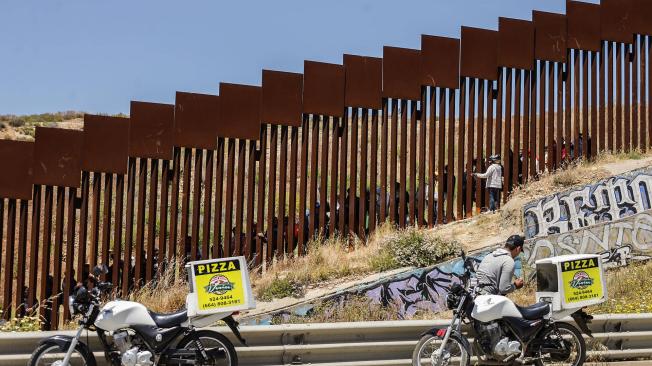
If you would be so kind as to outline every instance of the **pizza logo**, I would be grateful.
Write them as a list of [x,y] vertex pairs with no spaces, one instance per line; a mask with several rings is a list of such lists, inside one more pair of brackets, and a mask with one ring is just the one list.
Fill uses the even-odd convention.
[[230,282],[225,276],[221,275],[214,275],[210,280],[208,285],[204,287],[204,288],[207,293],[219,295],[225,294],[225,293],[234,289],[234,283]]
[[594,281],[586,272],[582,271],[578,271],[573,277],[573,278],[570,282],[570,286],[573,288],[577,289],[582,290],[592,285]]

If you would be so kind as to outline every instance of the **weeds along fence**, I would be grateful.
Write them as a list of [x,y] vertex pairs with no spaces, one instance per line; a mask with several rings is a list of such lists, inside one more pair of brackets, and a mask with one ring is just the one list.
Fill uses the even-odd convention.
[[220,83],[219,96],[177,92],[175,105],[131,102],[130,118],[85,115],[83,131],[36,127],[35,142],[0,141],[0,221],[3,317],[21,316],[38,307],[46,328],[55,328],[69,317],[67,299],[72,287],[97,263],[108,263],[118,295],[152,279],[175,260],[243,255],[257,265],[285,255],[302,255],[310,238],[320,234],[366,236],[387,219],[402,227],[409,225],[431,226],[471,216],[487,205],[484,184],[471,175],[487,168],[486,156],[501,153],[505,176],[503,201],[511,189],[547,170],[554,170],[570,159],[591,158],[603,151],[649,149],[652,129],[649,85],[652,25],[652,2],[641,0],[603,0],[600,5],[569,1],[566,15],[534,11],[532,21],[500,18],[498,31],[463,27],[460,39],[422,35],[421,50],[385,47],[382,58],[344,55],[342,65],[305,61],[303,74],[263,70],[261,87]]

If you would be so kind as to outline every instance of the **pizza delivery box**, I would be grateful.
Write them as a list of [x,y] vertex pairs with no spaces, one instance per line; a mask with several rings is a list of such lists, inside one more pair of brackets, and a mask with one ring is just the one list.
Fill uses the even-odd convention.
[[236,312],[255,308],[255,302],[253,294],[247,265],[244,256],[187,262],[186,267],[188,273],[190,290],[187,301],[188,316],[204,315],[222,313]]
[[537,301],[543,301],[551,303],[553,311],[559,311],[576,309],[601,303],[607,300],[606,280],[602,263],[599,255],[591,254],[580,254],[578,255],[565,255],[542,259],[535,262],[536,267],[537,287],[536,297]]

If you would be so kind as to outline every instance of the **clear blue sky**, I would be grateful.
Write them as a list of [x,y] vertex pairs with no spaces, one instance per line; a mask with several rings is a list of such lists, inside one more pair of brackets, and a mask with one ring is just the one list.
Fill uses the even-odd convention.
[[459,37],[460,25],[497,29],[498,16],[530,19],[532,9],[563,13],[566,0],[430,0],[408,1],[370,0],[327,1],[287,0],[265,1],[173,0],[39,0],[3,1],[0,8],[0,114],[22,114],[72,110],[100,113],[129,113],[129,100],[174,103],[175,90],[217,94],[219,81],[260,85],[262,68],[302,73],[304,59],[341,63],[343,53],[382,56],[382,45],[419,48],[420,33]]

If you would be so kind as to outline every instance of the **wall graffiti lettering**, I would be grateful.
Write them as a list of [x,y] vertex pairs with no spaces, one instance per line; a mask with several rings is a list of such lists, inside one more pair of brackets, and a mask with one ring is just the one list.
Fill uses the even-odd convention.
[[652,168],[634,171],[623,175],[609,178],[600,182],[550,196],[527,204],[524,208],[524,230],[526,238],[543,237],[552,234],[564,233],[569,231],[602,223],[621,219],[634,214],[642,212],[651,208],[650,199],[652,195]]
[[600,254],[604,262],[610,265],[619,266],[625,265],[632,261],[649,259],[652,252],[652,209],[619,220],[606,222],[593,226],[526,241],[524,254],[528,263],[532,264],[538,259],[559,255],[593,253]]

